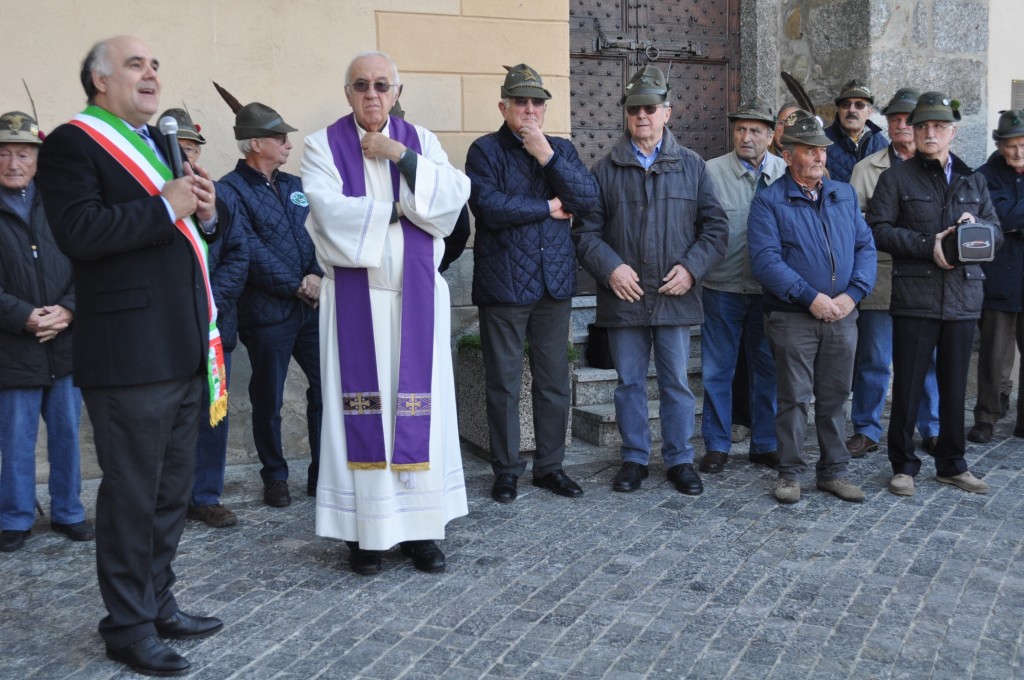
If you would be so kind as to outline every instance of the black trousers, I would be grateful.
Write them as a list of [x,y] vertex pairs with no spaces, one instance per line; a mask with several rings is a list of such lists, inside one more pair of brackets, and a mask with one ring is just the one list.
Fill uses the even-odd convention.
[[495,474],[510,473],[520,477],[526,469],[526,461],[520,454],[520,432],[519,409],[524,341],[529,343],[529,359],[532,376],[532,399],[536,446],[533,468],[534,476],[543,476],[561,468],[565,453],[565,437],[570,405],[567,345],[572,299],[556,300],[546,294],[541,300],[529,305],[503,306],[480,306],[479,315],[482,350],[486,379],[486,407],[488,419],[490,451],[494,458],[492,468]]
[[178,610],[171,588],[176,578],[171,566],[183,530],[192,483],[196,440],[201,407],[206,403],[202,393],[205,383],[199,375],[188,378],[128,387],[83,388],[82,392],[93,425],[98,461],[103,473],[97,499],[96,522],[96,546],[98,583],[108,615],[99,623],[99,632],[111,648],[121,648],[155,633],[154,621],[168,617]]
[[964,405],[973,340],[977,322],[973,320],[955,321],[893,316],[893,383],[888,442],[888,454],[894,474],[904,473],[914,477],[919,471],[922,463],[914,451],[913,434],[919,405],[923,395],[925,378],[932,353],[936,351],[936,374],[939,397],[939,433],[934,453],[936,473],[942,476],[954,476],[968,470],[964,455],[966,445]]

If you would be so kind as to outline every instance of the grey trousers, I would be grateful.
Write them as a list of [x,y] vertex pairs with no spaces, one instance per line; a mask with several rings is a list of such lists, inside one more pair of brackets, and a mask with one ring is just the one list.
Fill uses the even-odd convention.
[[795,480],[807,470],[801,454],[807,429],[809,405],[814,398],[815,420],[820,456],[816,469],[817,480],[824,481],[846,477],[850,457],[844,441],[845,420],[843,406],[851,390],[857,338],[857,309],[839,322],[827,323],[816,319],[808,313],[770,311],[765,313],[765,332],[776,362],[778,408],[775,422],[780,463],[777,469],[780,477]]
[[[980,343],[978,359],[978,397],[974,412],[975,422],[986,422],[994,425],[1001,417],[1000,393],[1012,394],[1012,371],[1015,347],[1024,352],[1024,314],[986,309],[982,311],[980,323]],[[1017,423],[1024,426],[1024,405],[1018,396],[1017,413]],[[1024,383],[1024,361],[1019,368],[1018,383],[1018,393]]]
[[519,410],[524,342],[529,344],[529,359],[532,376],[532,398],[534,426],[537,445],[533,468],[534,476],[542,476],[561,468],[565,453],[565,436],[570,406],[570,391],[567,348],[572,299],[556,300],[546,295],[541,300],[529,305],[501,306],[492,305],[479,307],[480,330],[486,381],[486,405],[491,453],[494,457],[492,468],[495,474],[510,473],[520,477],[526,469],[526,461],[520,454],[520,433]]

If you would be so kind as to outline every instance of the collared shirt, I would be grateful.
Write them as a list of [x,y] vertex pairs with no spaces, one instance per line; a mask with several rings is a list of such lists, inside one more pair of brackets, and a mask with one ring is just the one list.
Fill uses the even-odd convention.
[[654,151],[649,156],[644,154],[637,144],[631,139],[631,143],[634,150],[635,156],[645,170],[650,169],[660,152],[664,137],[663,137],[654,148]]
[[953,168],[953,159],[952,154],[948,154],[946,163],[944,169],[944,173],[948,184],[950,184],[952,180]]

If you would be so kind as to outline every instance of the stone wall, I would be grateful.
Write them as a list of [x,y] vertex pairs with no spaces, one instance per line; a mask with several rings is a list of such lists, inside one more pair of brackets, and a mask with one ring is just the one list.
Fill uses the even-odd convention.
[[[781,39],[779,53],[781,67],[802,82],[828,124],[834,113],[833,98],[843,83],[853,76],[867,81],[876,93],[876,104],[883,105],[899,87],[911,85],[923,90],[940,90],[961,101],[963,117],[952,150],[972,166],[980,165],[987,157],[988,96],[986,79],[989,41],[989,0],[786,0],[780,4]],[[780,84],[779,102],[790,97]],[[876,114],[876,121],[884,128],[884,118]]]

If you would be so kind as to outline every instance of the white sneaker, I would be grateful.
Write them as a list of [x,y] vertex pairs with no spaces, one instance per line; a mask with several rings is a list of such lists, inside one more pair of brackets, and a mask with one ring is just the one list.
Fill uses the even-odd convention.
[[914,478],[909,475],[901,473],[893,476],[889,483],[889,491],[893,494],[903,496],[913,496],[915,492]]
[[988,484],[977,478],[969,471],[966,471],[957,475],[950,477],[936,476],[936,480],[941,483],[953,485],[971,493],[986,494],[989,489]]

